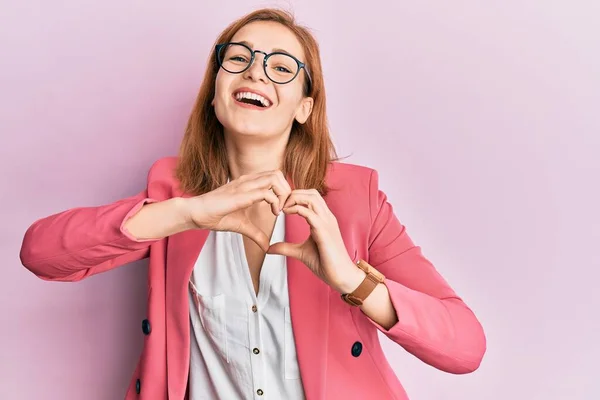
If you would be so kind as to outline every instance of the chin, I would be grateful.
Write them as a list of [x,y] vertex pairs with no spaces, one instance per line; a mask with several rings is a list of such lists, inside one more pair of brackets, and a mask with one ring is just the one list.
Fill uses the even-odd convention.
[[250,137],[262,137],[266,138],[271,137],[274,135],[271,131],[270,133],[265,126],[257,124],[246,124],[240,125],[234,124],[226,127],[226,131],[230,132],[233,136]]

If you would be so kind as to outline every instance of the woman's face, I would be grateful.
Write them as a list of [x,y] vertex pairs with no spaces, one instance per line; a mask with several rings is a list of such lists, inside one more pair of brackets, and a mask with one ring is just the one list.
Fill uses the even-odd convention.
[[[226,135],[253,136],[257,138],[269,138],[289,134],[294,120],[303,123],[307,120],[312,109],[312,98],[304,97],[303,88],[306,77],[305,72],[301,69],[295,79],[285,84],[274,83],[267,77],[263,68],[264,53],[256,53],[254,63],[243,73],[233,74],[220,67],[216,79],[215,96],[212,103],[217,117],[225,129]],[[293,33],[282,25],[274,22],[257,21],[243,27],[232,38],[231,42],[244,42],[253,50],[259,50],[268,54],[274,51],[285,51],[305,63],[305,56],[302,46]],[[256,100],[248,99],[247,93],[254,93],[262,96],[267,101],[258,106]],[[235,60],[243,60],[236,56]]]

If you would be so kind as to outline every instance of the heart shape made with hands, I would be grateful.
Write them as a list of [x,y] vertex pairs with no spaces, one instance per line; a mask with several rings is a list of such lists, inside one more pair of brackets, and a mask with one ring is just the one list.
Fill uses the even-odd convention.
[[[346,265],[352,261],[347,252],[335,217],[319,192],[315,189],[292,189],[281,171],[269,171],[239,177],[218,188],[199,197],[200,204],[193,208],[195,213],[192,218],[198,227],[207,229],[238,232],[252,240],[267,254],[278,254],[299,259],[318,275],[325,278],[335,272],[339,265]],[[296,214],[307,222],[310,227],[310,235],[301,243],[278,242],[270,246],[270,238],[248,217],[248,211],[251,206],[262,201],[269,203],[273,214]]]
[[[283,241],[270,245],[270,239],[265,232],[253,223],[246,213],[247,209],[241,211],[244,215],[235,215],[238,213],[233,213],[226,217],[239,218],[240,225],[235,230],[253,241],[267,254],[277,254],[296,258],[302,261],[309,266],[314,266],[318,264],[318,247],[313,236],[319,236],[317,229],[323,226],[317,213],[318,210],[325,211],[329,211],[324,201],[320,195],[316,190],[293,190],[286,194],[276,195],[274,191],[270,188],[270,192],[278,199],[276,203],[275,198],[267,200],[271,205],[271,209],[274,215],[279,217],[283,214],[291,215],[296,214],[306,220],[311,228],[311,233],[302,243],[291,243]],[[315,203],[322,202],[320,207]]]

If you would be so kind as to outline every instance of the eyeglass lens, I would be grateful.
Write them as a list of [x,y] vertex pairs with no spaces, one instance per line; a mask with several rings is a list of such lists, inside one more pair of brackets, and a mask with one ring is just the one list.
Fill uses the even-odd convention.
[[[266,63],[265,72],[272,81],[279,83],[286,83],[290,81],[297,75],[299,67],[295,59],[286,54],[277,53],[269,56]],[[220,49],[218,56],[222,67],[227,71],[233,73],[240,73],[248,68],[252,57],[252,53],[247,47],[240,44],[228,44]]]

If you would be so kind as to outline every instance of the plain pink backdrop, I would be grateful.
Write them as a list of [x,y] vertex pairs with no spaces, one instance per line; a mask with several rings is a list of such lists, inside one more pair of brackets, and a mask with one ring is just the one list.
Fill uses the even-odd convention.
[[280,3],[238,0],[224,2],[136,0],[4,1],[0,3],[0,133],[1,199],[0,258],[3,272],[0,281],[0,399],[102,400],[122,398],[141,348],[145,298],[145,264],[138,262],[79,283],[50,283],[39,280],[21,266],[18,257],[22,236],[33,220],[71,207],[103,204],[135,193],[143,187],[147,170],[155,159],[176,153],[214,38],[228,22],[260,5],[278,5],[293,9],[301,21],[312,27],[322,46],[331,128],[340,153],[350,161],[379,169],[382,184],[400,219],[436,266],[481,319],[488,337],[488,351],[480,369],[472,375],[454,376],[432,369],[382,337],[387,354],[412,399],[506,400],[586,400],[600,398],[598,380],[600,299],[598,295],[600,220],[597,209],[600,199],[600,38],[599,1],[509,0],[489,2],[461,0],[339,2],[315,0]]

